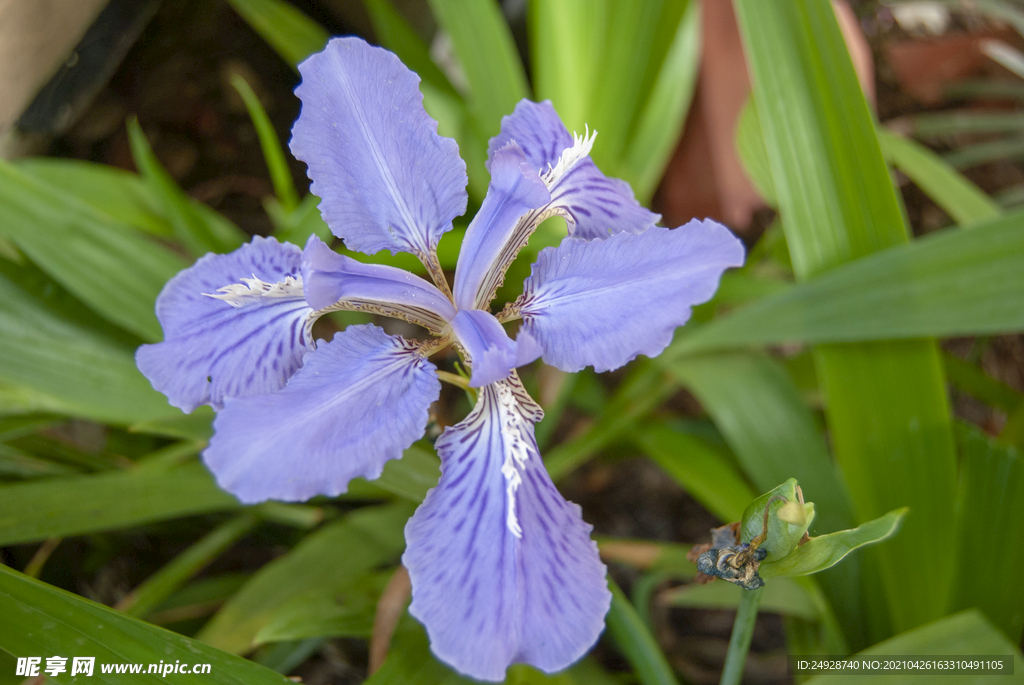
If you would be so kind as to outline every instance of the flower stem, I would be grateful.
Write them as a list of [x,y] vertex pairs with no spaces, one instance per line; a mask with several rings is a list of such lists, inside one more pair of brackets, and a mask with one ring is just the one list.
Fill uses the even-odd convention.
[[721,678],[720,685],[738,685],[741,681],[747,654],[749,650],[763,588],[753,590],[743,590],[741,596]]

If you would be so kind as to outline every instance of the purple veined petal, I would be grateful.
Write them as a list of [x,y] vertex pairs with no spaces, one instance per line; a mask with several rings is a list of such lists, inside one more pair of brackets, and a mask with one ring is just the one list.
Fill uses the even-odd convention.
[[564,217],[569,224],[570,235],[588,240],[607,237],[618,232],[640,233],[658,222],[662,218],[639,205],[628,183],[604,175],[587,155],[594,138],[590,136],[577,137],[569,133],[549,100],[539,103],[522,100],[511,114],[503,118],[500,134],[489,142],[490,157],[510,140],[515,140],[523,150],[532,167],[543,177],[551,192],[551,203],[547,209]]
[[303,254],[302,265],[303,282],[307,301],[317,311],[341,309],[370,312],[400,318],[425,327],[439,336],[456,314],[455,307],[447,297],[431,283],[402,269],[384,265],[364,264],[333,251],[315,235],[310,237]]
[[136,353],[136,364],[157,390],[165,394],[171,404],[187,412],[207,403],[219,409],[226,398],[276,392],[301,366],[304,355],[313,347],[310,332],[313,314],[304,297],[301,282],[301,251],[297,246],[258,236],[230,254],[208,254],[167,282],[156,302],[156,312],[164,332],[165,342],[141,346]]
[[559,671],[583,656],[600,635],[611,600],[605,570],[579,507],[566,501],[551,482],[538,453],[532,423],[540,413],[514,377],[482,388],[476,408],[464,421],[446,430],[436,443],[442,462],[442,477],[406,525],[407,549],[402,558],[412,581],[412,603],[408,611],[426,626],[433,652],[460,672],[482,680],[501,681],[509,664],[526,663],[547,672]]
[[468,356],[472,366],[471,387],[481,387],[508,377],[514,369],[538,358],[544,350],[531,335],[527,334],[514,341],[507,335],[502,326],[493,315],[484,310],[458,310],[451,323],[451,327]]
[[531,334],[544,348],[544,362],[572,373],[590,365],[600,372],[619,368],[639,354],[655,357],[670,343],[675,328],[688,321],[692,306],[710,300],[725,269],[743,265],[744,245],[725,227],[711,220],[694,220],[676,230],[654,227],[641,234],[620,233],[598,242],[569,238],[556,247],[543,250],[525,283],[520,310],[524,323],[521,329]]
[[550,193],[517,144],[512,141],[493,153],[490,161],[491,181],[481,208],[468,227],[458,259],[454,285],[455,302],[460,309],[477,309],[486,307],[504,276],[504,272],[526,242],[535,226],[520,220],[524,215],[547,204],[550,199]]
[[346,491],[349,481],[357,477],[378,478],[387,460],[400,458],[403,451],[424,434],[430,404],[437,399],[441,390],[435,367],[407,343],[372,325],[349,326],[329,343],[320,342],[315,352],[308,355],[302,369],[278,393],[228,400],[214,422],[215,435],[202,457],[220,486],[247,504],[267,500],[302,501],[317,495],[335,496]]
[[383,250],[411,252],[421,256],[432,255],[442,234],[452,228],[452,219],[467,210],[466,165],[460,158],[456,141],[437,135],[437,123],[426,114],[418,87],[419,77],[405,67],[394,54],[353,37],[331,39],[323,52],[315,54],[298,66],[303,80],[295,92],[304,104],[292,132],[290,147],[295,156],[308,164],[312,192],[323,199],[319,206],[325,221],[349,248],[371,254]]

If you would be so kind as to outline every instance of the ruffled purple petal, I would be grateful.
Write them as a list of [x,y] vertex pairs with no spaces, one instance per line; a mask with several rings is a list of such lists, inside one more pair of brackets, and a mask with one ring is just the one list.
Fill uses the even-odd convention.
[[455,141],[437,135],[437,123],[426,114],[418,86],[420,78],[406,68],[393,53],[371,46],[358,38],[337,38],[330,41],[324,51],[309,58],[298,67],[303,79],[296,93],[303,103],[289,146],[296,157],[308,164],[312,192],[323,199],[319,209],[334,234],[344,239],[348,248],[372,254],[383,249],[426,255],[433,252],[442,234],[452,228],[452,219],[466,211],[466,164],[460,159]]
[[485,307],[496,291],[506,270],[527,240],[534,227],[521,225],[520,218],[529,211],[546,205],[551,200],[548,190],[517,144],[511,142],[492,154],[490,167],[492,178],[480,210],[469,225],[461,247],[454,283],[454,294],[456,303],[460,309],[472,309]]
[[[189,413],[204,403],[219,409],[227,398],[275,392],[300,368],[304,355],[313,347],[308,327],[313,312],[302,295],[300,248],[268,238],[257,237],[230,254],[208,254],[175,276],[164,287],[156,303],[156,314],[164,330],[165,342],[141,346],[136,354],[136,364],[157,390],[165,394],[171,404]],[[223,288],[234,289],[234,296],[219,291]],[[258,279],[245,286],[242,279]]]
[[248,504],[267,500],[302,501],[317,495],[335,496],[346,491],[349,481],[357,477],[378,478],[387,460],[400,458],[403,451],[424,434],[430,404],[438,398],[441,387],[433,366],[400,338],[389,336],[373,325],[350,326],[328,343],[321,342],[314,353],[309,354],[302,369],[278,393],[228,400],[214,422],[215,435],[202,457],[221,487]]
[[489,157],[512,140],[519,144],[532,167],[548,180],[552,203],[547,207],[565,217],[569,223],[569,234],[584,239],[605,238],[612,234],[620,232],[640,233],[659,221],[661,217],[639,205],[628,183],[618,179],[606,177],[587,156],[582,158],[563,173],[551,175],[549,170],[556,169],[563,152],[575,145],[575,141],[562,122],[550,101],[538,103],[522,99],[511,115],[502,118],[501,133],[489,142]]
[[467,353],[472,367],[470,387],[481,387],[508,377],[514,369],[538,358],[544,350],[529,333],[513,342],[495,317],[485,310],[458,310],[451,324],[459,342]]
[[412,580],[412,601],[409,611],[426,626],[433,652],[460,672],[482,680],[501,681],[509,664],[526,663],[547,672],[559,671],[583,656],[599,637],[611,599],[605,578],[606,570],[589,535],[593,527],[583,522],[579,506],[566,501],[552,483],[539,456],[532,424],[541,413],[514,378],[482,388],[476,408],[464,421],[446,430],[436,443],[442,462],[442,477],[406,525],[407,550],[402,558]]
[[330,308],[372,312],[404,319],[423,326],[438,335],[455,315],[456,311],[450,300],[431,283],[402,269],[384,265],[364,264],[335,252],[316,236],[311,236],[303,253],[302,270],[306,299],[316,311]]
[[569,238],[557,247],[544,249],[525,283],[521,311],[524,321],[522,329],[531,334],[544,348],[544,362],[572,373],[590,365],[600,372],[619,368],[639,354],[656,357],[671,341],[674,329],[688,320],[692,306],[710,300],[725,269],[743,264],[744,246],[727,228],[711,220],[694,220],[676,230],[654,227],[641,234],[620,233],[598,242]]

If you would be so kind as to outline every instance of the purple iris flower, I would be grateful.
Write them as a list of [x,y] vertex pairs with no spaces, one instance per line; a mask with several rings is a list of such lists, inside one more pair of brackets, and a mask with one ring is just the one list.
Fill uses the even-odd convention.
[[[488,147],[491,183],[479,212],[468,226],[451,290],[435,255],[438,241],[467,206],[466,173],[455,142],[437,135],[437,124],[424,111],[417,78],[391,53],[354,38],[339,38],[300,65],[302,112],[294,127],[291,150],[307,164],[326,224],[352,250],[410,252],[422,261],[433,282],[394,267],[359,263],[312,237],[304,249],[260,236],[229,255],[207,255],[169,281],[156,304],[166,341],[138,349],[138,367],[173,404],[188,412],[205,403],[217,409],[214,436],[202,457],[222,487],[248,504],[270,499],[293,501],[343,493],[354,477],[378,478],[385,464],[422,437],[441,385],[429,356],[453,344],[472,369],[469,385],[479,389],[477,405],[463,421],[446,429],[435,445],[443,463],[441,479],[406,525],[407,549],[402,557],[413,584],[410,612],[426,625],[434,653],[463,673],[485,680],[501,680],[509,664],[525,662],[550,673],[579,659],[599,637],[611,599],[602,562],[578,507],[562,498],[544,468],[533,432],[543,412],[524,390],[514,369],[537,358],[566,371],[616,369],[638,355],[657,356],[689,316],[691,306],[711,298],[723,270],[743,263],[743,246],[725,227],[705,219],[671,230],[654,225],[661,218],[638,205],[627,183],[604,176],[587,156],[595,137],[570,135],[550,103],[520,102]],[[541,221],[554,214],[566,218],[571,237],[541,252],[520,297],[495,316],[488,308],[509,266]],[[391,316],[417,324],[432,335],[422,342],[389,335],[374,325],[350,326],[328,342],[312,340],[311,327],[316,318],[333,310],[355,310]],[[522,320],[516,339],[508,337],[503,322]]]

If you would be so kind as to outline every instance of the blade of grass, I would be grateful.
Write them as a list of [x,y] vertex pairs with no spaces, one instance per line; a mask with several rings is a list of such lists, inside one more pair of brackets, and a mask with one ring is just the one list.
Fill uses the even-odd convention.
[[[752,74],[753,90],[788,244],[798,279],[803,280],[836,266],[908,240],[901,209],[882,156],[871,114],[861,91],[831,4],[823,0],[795,0],[785,3],[735,0],[738,20]],[[867,618],[876,637],[910,628],[941,616],[943,609],[934,599],[948,595],[953,560],[936,558],[926,577],[905,572],[944,544],[952,522],[951,502],[955,492],[955,460],[949,410],[937,348],[933,340],[923,340],[820,346],[815,351],[816,368],[828,401],[827,415],[836,457],[842,468],[859,520],[869,520],[908,504],[914,512],[901,535],[886,546],[884,554],[868,551],[881,576],[883,594],[868,573],[864,596],[871,611]]]
[[673,355],[717,348],[796,341],[812,343],[911,338],[924,335],[947,336],[1010,332],[1024,329],[1024,312],[1018,304],[1024,299],[1024,212],[1014,212],[967,231],[945,230],[904,245],[895,246],[808,279],[773,296],[766,297],[680,335],[666,353]]
[[[1019,644],[1024,626],[1024,589],[1017,569],[1024,567],[1024,463],[1017,449],[990,439],[972,426],[958,425],[957,435],[962,457],[962,473],[956,505],[956,577],[952,587],[951,608],[955,610],[976,607],[1015,644]],[[985,563],[991,557],[994,545],[999,551],[999,563]]]
[[430,0],[430,5],[439,24],[450,38],[469,83],[468,105],[474,121],[474,128],[482,141],[499,133],[501,117],[511,112],[520,99],[530,96],[528,82],[511,33],[498,4],[490,0]]
[[283,209],[290,213],[298,208],[299,202],[293,179],[280,141],[266,112],[252,88],[240,74],[232,74],[231,83],[243,100],[256,131],[277,199]]
[[613,580],[608,578],[609,586],[612,592],[612,604],[606,619],[609,633],[632,666],[637,678],[642,685],[679,685],[674,674],[659,646],[646,627],[627,597]]
[[[992,219],[1002,213],[999,205],[968,180],[943,161],[941,157],[921,145],[888,132],[880,127],[877,131],[883,153],[891,163],[906,174],[930,198],[952,217],[957,224],[968,225]],[[1020,123],[1024,128],[1024,116]]]
[[329,35],[327,31],[291,4],[282,0],[227,0],[233,9],[293,68],[310,55],[323,49],[327,42]]

